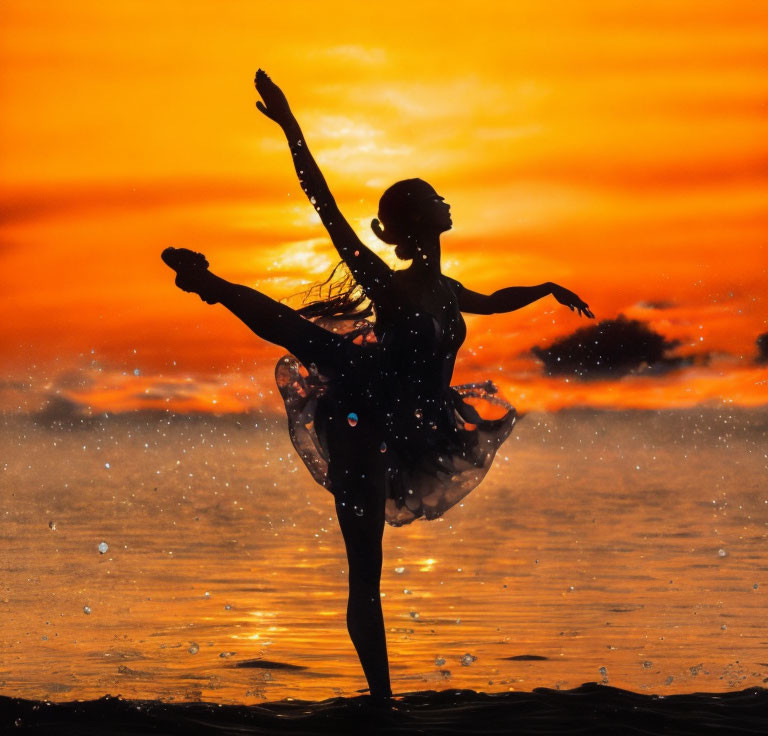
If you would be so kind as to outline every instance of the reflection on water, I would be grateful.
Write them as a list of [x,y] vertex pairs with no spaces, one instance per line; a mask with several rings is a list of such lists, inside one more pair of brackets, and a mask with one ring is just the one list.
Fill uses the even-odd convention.
[[[441,520],[386,529],[383,590],[394,692],[453,687],[487,691],[528,690],[538,686],[571,688],[587,681],[662,693],[728,690],[763,684],[768,676],[768,642],[760,629],[768,565],[767,410],[710,410],[678,412],[570,413],[525,416],[484,483]],[[92,420],[78,426],[36,426],[29,419],[3,418],[0,464],[3,626],[0,693],[28,698],[89,699],[108,693],[125,697],[246,703],[290,697],[313,699],[352,694],[366,685],[345,627],[346,563],[331,496],[312,482],[288,443],[283,422],[244,417],[215,419],[133,415]]]

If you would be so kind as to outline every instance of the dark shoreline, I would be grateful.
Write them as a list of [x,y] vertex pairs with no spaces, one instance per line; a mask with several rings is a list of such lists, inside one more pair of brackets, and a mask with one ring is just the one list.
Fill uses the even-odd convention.
[[97,700],[53,703],[0,696],[0,725],[5,733],[26,733],[88,736],[105,734],[121,736],[144,734],[280,734],[284,736],[309,736],[313,734],[519,734],[599,734],[623,736],[634,734],[674,734],[696,736],[703,734],[764,734],[768,732],[768,689],[752,687],[738,692],[677,694],[665,696],[640,694],[590,682],[571,690],[536,689],[531,692],[485,694],[469,690],[425,691],[398,696],[391,707],[374,704],[368,697],[334,698],[319,702],[287,700],[251,706],[126,700],[108,695]]

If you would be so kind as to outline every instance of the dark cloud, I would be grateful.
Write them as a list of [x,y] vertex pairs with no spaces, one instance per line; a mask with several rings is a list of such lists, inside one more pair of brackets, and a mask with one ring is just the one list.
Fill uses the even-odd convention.
[[50,395],[41,409],[32,415],[36,422],[46,425],[64,422],[71,422],[75,420],[80,420],[84,415],[86,407],[70,399],[56,395]]
[[190,393],[170,393],[150,390],[145,392],[131,394],[133,398],[141,402],[156,401],[185,400],[190,398]]
[[572,375],[584,380],[606,379],[619,377],[640,370],[663,372],[691,362],[693,359],[666,355],[669,351],[677,347],[679,342],[669,340],[649,327],[646,323],[619,315],[616,319],[603,321],[598,324],[582,328],[567,336],[558,339],[548,348],[534,347],[531,352],[544,363],[544,373],[548,375]]
[[648,309],[663,310],[670,309],[676,306],[674,302],[662,300],[657,301],[651,301],[641,302],[637,305],[643,308]]
[[759,335],[756,340],[756,345],[758,350],[758,354],[755,361],[759,364],[764,364],[768,363],[768,332]]

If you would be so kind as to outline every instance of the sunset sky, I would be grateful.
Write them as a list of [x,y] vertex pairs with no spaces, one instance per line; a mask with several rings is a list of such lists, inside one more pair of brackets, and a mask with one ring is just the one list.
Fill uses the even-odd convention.
[[452,206],[454,229],[443,238],[443,270],[477,291],[555,281],[579,293],[600,320],[624,314],[681,343],[676,354],[698,356],[691,366],[665,375],[586,383],[546,377],[529,350],[586,324],[551,298],[513,314],[468,319],[469,335],[455,381],[494,378],[510,400],[522,409],[574,406],[660,408],[722,402],[749,405],[768,403],[768,367],[755,363],[757,335],[768,331],[768,5],[758,2],[567,0],[470,3],[416,2],[89,2],[55,3],[11,0],[0,5],[0,208],[0,279],[4,306],[0,329],[0,410],[38,411],[52,395],[71,400],[90,413],[143,407],[223,411],[275,405],[272,368],[282,349],[262,343],[225,310],[178,291],[158,254],[169,244],[204,251],[216,272],[281,299],[324,277],[337,260],[319,220],[299,189],[282,132],[254,108],[253,73],[261,66],[283,87],[342,210],[365,241],[395,263],[368,227],[382,191],[396,180],[417,176],[430,181]]

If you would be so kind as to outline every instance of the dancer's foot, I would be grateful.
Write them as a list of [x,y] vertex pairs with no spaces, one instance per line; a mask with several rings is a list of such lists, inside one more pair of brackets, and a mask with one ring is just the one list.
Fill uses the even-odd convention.
[[161,257],[166,264],[177,273],[175,282],[178,287],[185,291],[198,294],[202,300],[210,304],[216,304],[219,300],[215,294],[215,277],[208,270],[209,263],[203,254],[195,252],[185,248],[177,248],[169,247],[162,252]]
[[399,710],[398,701],[394,699],[391,694],[389,695],[380,695],[382,696],[370,695],[364,696],[360,699],[362,704],[370,710],[380,714],[395,712]]

